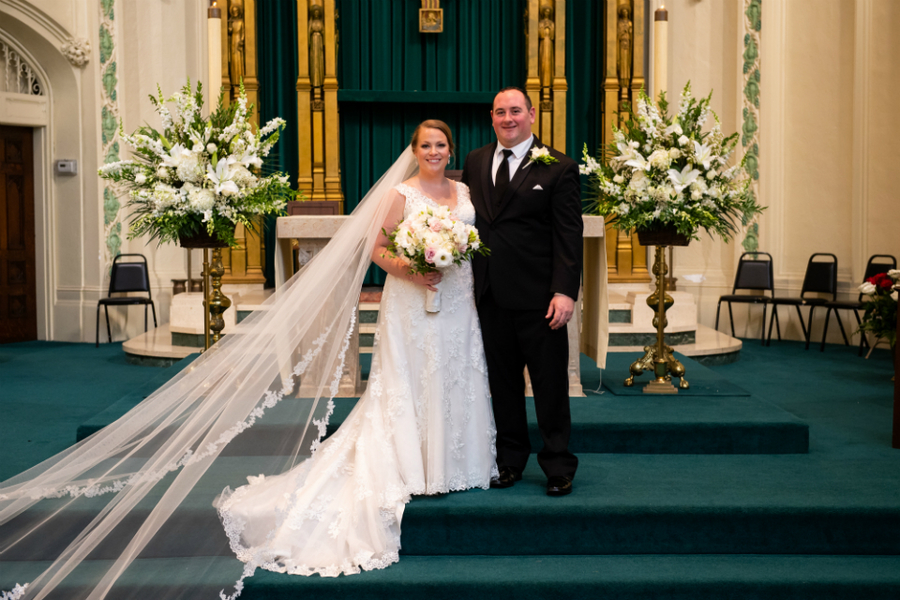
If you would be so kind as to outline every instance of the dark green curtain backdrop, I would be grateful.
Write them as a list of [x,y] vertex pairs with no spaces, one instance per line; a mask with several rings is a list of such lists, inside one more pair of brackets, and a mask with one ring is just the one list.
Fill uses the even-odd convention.
[[[523,85],[525,77],[524,0],[455,0],[443,3],[444,31],[438,34],[423,34],[418,32],[418,13],[421,3],[414,0],[337,0],[339,37],[338,68],[342,183],[347,212],[351,211],[406,146],[416,125],[423,120],[433,118],[444,120],[453,130],[458,155],[451,168],[461,169],[466,153],[494,140],[489,111],[492,99],[497,90],[510,85]],[[384,272],[374,266],[365,280],[370,284],[384,283]]]
[[[604,37],[603,4],[602,0],[570,0],[566,6],[566,76],[568,84],[567,109],[566,153],[580,163],[585,143],[592,155],[596,157],[602,141],[602,114]],[[582,176],[583,183],[586,184],[586,177]]]
[[[525,0],[455,0],[444,2],[444,33],[421,35],[418,31],[419,0],[337,0],[339,40],[338,60],[341,161],[343,191],[348,213],[408,143],[415,125],[428,118],[439,118],[451,125],[457,146],[457,158],[451,168],[461,169],[466,153],[494,140],[489,118],[490,102],[497,88],[525,84]],[[286,171],[296,185],[298,157],[296,98],[297,59],[296,2],[292,0],[267,0],[257,3],[261,121],[280,115],[289,123],[269,162],[271,168]],[[598,151],[602,134],[603,8],[601,0],[569,0],[566,10],[567,77],[569,89],[567,101],[567,153],[578,161],[585,143],[592,152]],[[273,219],[266,235],[266,275],[270,286],[275,244]],[[381,269],[372,268],[367,283],[383,283]]]
[[[279,141],[267,159],[264,168],[268,172],[282,171],[290,175],[292,184],[296,189],[298,173],[298,135],[296,85],[298,75],[297,54],[297,21],[295,0],[265,0],[257,3],[258,47],[259,108],[261,125],[275,117],[282,117],[287,123]],[[266,287],[274,287],[275,217],[269,217],[266,224],[265,237],[266,252],[265,263]]]

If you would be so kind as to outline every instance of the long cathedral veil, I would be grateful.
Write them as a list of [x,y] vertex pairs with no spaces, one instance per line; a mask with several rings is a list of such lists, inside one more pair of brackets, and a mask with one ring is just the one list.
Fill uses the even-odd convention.
[[[296,425],[267,428],[270,459],[258,461],[269,475],[284,471],[315,450],[325,432],[344,365],[354,323],[360,290],[378,234],[389,210],[389,189],[416,173],[417,164],[411,148],[407,148],[364,198],[328,245],[247,319],[175,377],[118,420],[65,451],[0,484],[0,563],[12,560],[52,560],[44,572],[8,597],[35,599],[50,597],[101,599],[114,589],[119,577],[157,535],[170,532],[163,527],[204,475],[234,450],[222,452],[247,429],[276,411],[279,422]],[[111,558],[100,574],[83,587],[60,587],[86,560],[99,556]],[[258,472],[234,474],[237,484],[244,477]],[[221,530],[207,533],[222,539]]]

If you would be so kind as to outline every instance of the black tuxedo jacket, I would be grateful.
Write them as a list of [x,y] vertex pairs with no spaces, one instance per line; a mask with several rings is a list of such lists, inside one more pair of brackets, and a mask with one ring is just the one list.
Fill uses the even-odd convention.
[[[583,257],[583,225],[577,164],[567,156],[549,147],[550,154],[560,162],[548,165],[538,162],[529,163],[530,150],[514,174],[497,211],[493,209],[494,186],[491,173],[494,154],[497,142],[468,153],[461,180],[468,185],[476,212],[476,225],[483,243],[492,251],[488,257],[476,255],[473,261],[476,302],[480,300],[489,286],[496,302],[503,308],[525,310],[546,310],[554,293],[562,293],[577,300]],[[532,147],[544,147],[535,136]]]

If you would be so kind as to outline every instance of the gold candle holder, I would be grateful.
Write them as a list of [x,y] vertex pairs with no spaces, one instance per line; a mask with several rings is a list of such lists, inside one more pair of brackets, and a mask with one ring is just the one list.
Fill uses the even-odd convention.
[[231,300],[224,295],[221,290],[223,276],[225,272],[222,260],[222,248],[213,248],[212,262],[209,268],[210,279],[207,298],[207,317],[209,324],[207,328],[207,349],[210,344],[209,336],[211,332],[211,343],[217,343],[221,338],[221,332],[224,328],[224,319],[222,315],[232,304]]
[[679,389],[689,389],[689,383],[684,379],[685,368],[673,355],[673,349],[664,342],[664,330],[667,324],[666,311],[674,302],[673,298],[666,293],[666,275],[668,271],[665,258],[665,245],[657,245],[653,272],[656,276],[657,290],[647,298],[647,304],[656,311],[653,321],[657,331],[656,345],[644,347],[645,355],[630,366],[630,375],[623,384],[628,387],[634,386],[634,377],[639,376],[645,371],[652,371],[655,378],[644,387],[643,392],[657,394],[676,394],[677,390],[670,380],[672,376],[680,378]]

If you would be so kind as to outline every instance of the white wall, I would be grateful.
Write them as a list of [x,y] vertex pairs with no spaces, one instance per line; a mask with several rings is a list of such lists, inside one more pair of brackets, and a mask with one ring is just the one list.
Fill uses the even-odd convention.
[[[103,185],[95,173],[102,163],[100,121],[102,104],[99,41],[101,0],[0,0],[0,36],[22,51],[40,75],[50,101],[49,122],[36,129],[35,185],[39,339],[94,341],[96,303],[108,286],[103,217]],[[158,125],[147,96],[159,83],[167,95],[183,85],[187,78],[206,80],[206,26],[205,3],[198,0],[158,0],[143,2],[118,0],[115,4],[118,105],[126,132],[146,122]],[[151,284],[162,322],[166,322],[172,278],[185,276],[185,252],[173,247],[146,246],[143,240],[124,241],[120,251],[145,253],[151,265]],[[114,339],[122,340],[143,331],[143,310],[132,308],[111,311]],[[93,49],[88,63],[80,68],[69,64],[60,48],[71,38],[86,38]],[[77,159],[79,171],[76,177],[60,177],[52,174],[52,161],[60,158]],[[119,211],[123,221],[128,209]],[[122,159],[129,155],[123,145]]]
[[[818,0],[811,2],[792,0],[766,0],[762,4],[760,143],[760,203],[769,207],[760,220],[760,249],[773,254],[778,295],[798,295],[809,255],[815,252],[834,252],[839,262],[839,287],[846,295],[856,291],[868,257],[875,252],[900,256],[900,196],[894,175],[900,156],[900,119],[895,108],[900,92],[900,4],[894,0]],[[697,96],[714,89],[713,109],[720,115],[725,132],[740,131],[742,102],[743,0],[666,0],[669,17],[669,91],[675,95],[689,79]],[[697,298],[700,322],[712,326],[718,295],[729,293],[741,248],[738,240],[729,244],[707,239],[675,252],[675,275],[680,278],[678,289],[692,292]],[[739,336],[759,335],[759,309],[735,307]],[[801,338],[796,316],[784,308],[780,314],[790,337]],[[707,281],[697,286],[680,277],[692,273],[703,273]],[[828,338],[835,343],[841,338],[833,321]],[[821,321],[817,319],[812,338],[821,336]],[[651,11],[660,3],[651,0]]]

